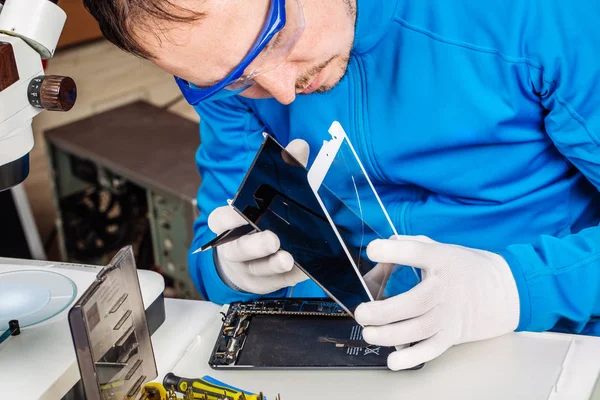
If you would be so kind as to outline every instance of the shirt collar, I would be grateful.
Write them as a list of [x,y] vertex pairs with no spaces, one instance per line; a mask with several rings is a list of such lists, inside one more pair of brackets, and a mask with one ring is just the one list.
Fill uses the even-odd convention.
[[357,17],[353,50],[358,53],[362,53],[367,51],[379,41],[385,33],[394,16],[398,0],[356,0],[357,6]]

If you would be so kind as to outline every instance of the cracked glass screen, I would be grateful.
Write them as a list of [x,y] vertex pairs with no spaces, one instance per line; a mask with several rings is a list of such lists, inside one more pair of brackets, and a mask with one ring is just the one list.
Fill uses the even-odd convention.
[[[232,203],[239,212],[260,231],[270,230],[279,236],[282,249],[290,253],[299,267],[333,299],[351,314],[359,304],[372,300],[364,283],[354,268],[308,183],[307,176],[307,169],[301,165],[270,136],[265,135],[265,140]],[[323,190],[322,195],[342,213],[345,205],[329,191]],[[342,229],[342,235],[351,236],[353,232],[347,232]],[[345,212],[356,218],[351,210],[346,208]]]
[[[370,242],[376,239],[387,239],[398,234],[368,177],[355,151],[339,123],[334,123],[329,130],[333,140],[325,142],[311,169],[309,179],[334,227],[339,233],[339,238],[344,244],[347,250],[347,256],[351,258],[354,266],[363,278],[373,299],[381,299],[405,292],[415,286],[420,281],[418,273],[414,268],[397,265],[377,265],[368,258],[366,250]],[[393,286],[387,284],[393,276]]]

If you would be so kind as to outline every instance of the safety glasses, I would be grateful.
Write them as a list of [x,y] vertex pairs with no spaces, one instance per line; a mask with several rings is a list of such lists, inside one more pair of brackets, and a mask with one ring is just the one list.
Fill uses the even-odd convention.
[[266,21],[253,45],[237,67],[218,83],[212,86],[204,88],[196,86],[189,82],[178,77],[174,77],[189,105],[195,105],[209,98],[215,99],[227,97],[238,94],[254,85],[254,79],[274,69],[285,61],[298,41],[305,27],[305,22],[303,8],[300,0],[271,0],[270,6]]

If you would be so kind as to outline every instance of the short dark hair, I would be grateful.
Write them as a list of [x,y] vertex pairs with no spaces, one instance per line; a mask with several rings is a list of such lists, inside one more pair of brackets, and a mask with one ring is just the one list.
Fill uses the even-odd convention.
[[151,58],[155,55],[141,46],[134,28],[144,27],[158,34],[160,22],[193,22],[203,17],[204,13],[192,11],[176,5],[168,0],[83,0],[84,6],[98,22],[101,31],[105,38],[123,50],[143,58]]

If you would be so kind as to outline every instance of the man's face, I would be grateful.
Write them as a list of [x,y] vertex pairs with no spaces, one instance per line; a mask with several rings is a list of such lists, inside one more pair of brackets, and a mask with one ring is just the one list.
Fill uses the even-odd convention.
[[[172,0],[175,5],[203,13],[205,17],[194,23],[165,23],[156,25],[151,33],[142,28],[137,31],[143,46],[155,55],[154,62],[164,70],[201,87],[210,86],[223,78],[235,68],[248,52],[265,23],[271,0],[208,0],[204,1]],[[276,67],[255,78],[256,85],[242,92],[242,96],[253,98],[275,97],[281,104],[291,104],[296,95],[327,91],[339,82],[345,73],[354,36],[355,12],[355,0],[301,0],[305,23],[304,31],[289,56]],[[298,0],[286,0],[293,3]]]

